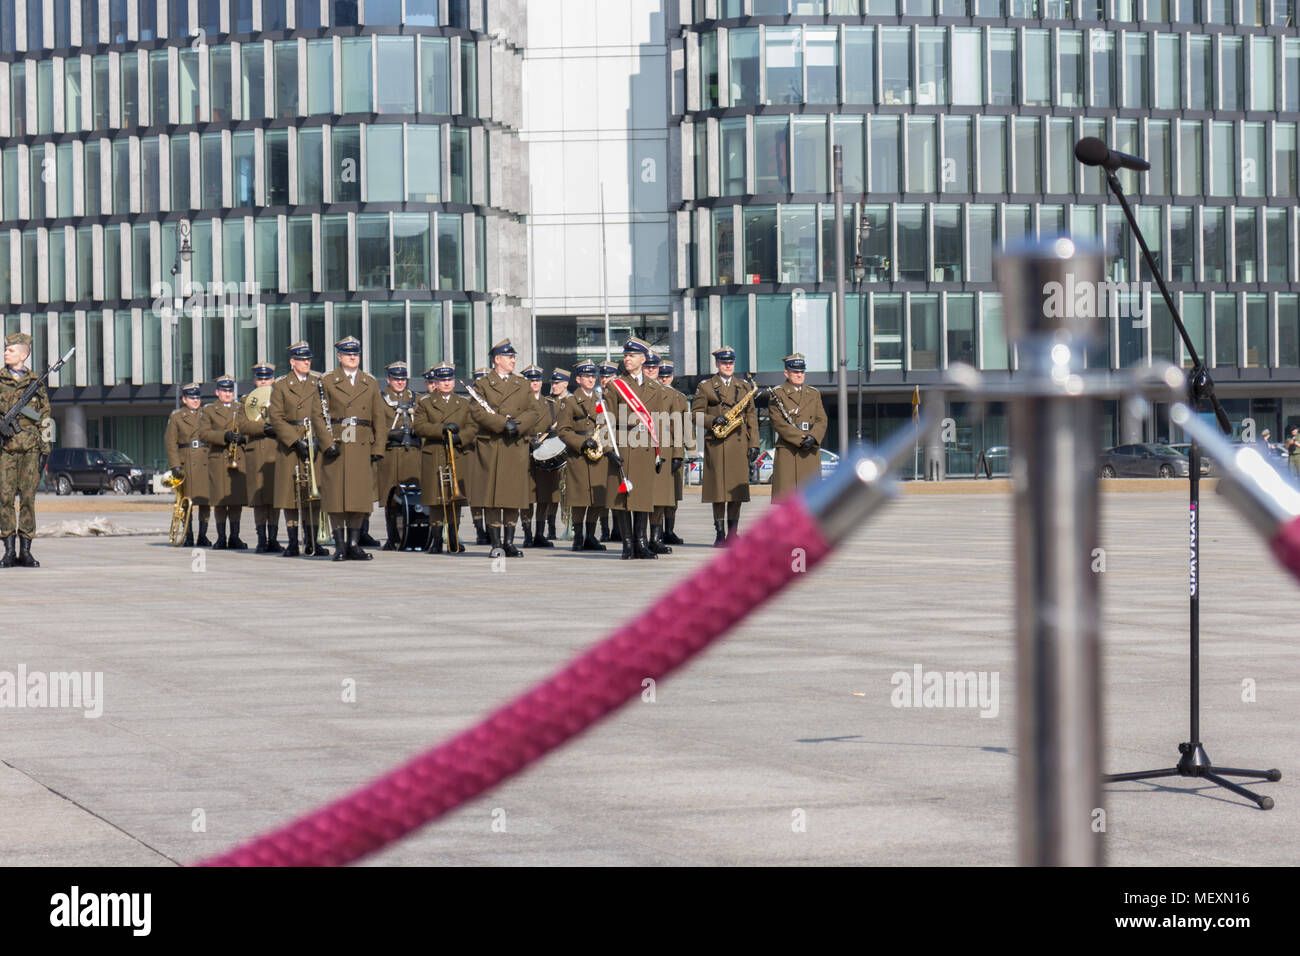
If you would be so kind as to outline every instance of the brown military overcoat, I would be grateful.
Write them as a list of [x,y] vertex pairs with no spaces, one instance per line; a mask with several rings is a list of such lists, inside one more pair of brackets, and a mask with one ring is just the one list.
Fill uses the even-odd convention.
[[[615,387],[615,381],[622,381],[651,413],[655,412],[661,401],[661,386],[643,375],[641,384],[624,372],[603,390],[603,398],[617,436],[617,444],[624,463],[623,473],[617,466],[612,466],[607,481],[607,499],[611,508],[636,512],[650,512],[654,509],[656,448],[649,431],[641,422],[636,413]],[[624,474],[633,487],[627,494],[620,494],[618,490]],[[665,459],[662,469],[670,468],[670,463],[664,454],[669,448],[661,447],[658,454]]]
[[573,508],[606,507],[607,487],[611,465],[607,457],[593,463],[583,454],[582,447],[588,439],[595,439],[598,422],[595,410],[599,400],[594,392],[588,392],[579,387],[563,403],[557,419],[557,432],[569,451],[565,479],[568,507]]
[[[806,385],[798,389],[787,382],[772,390],[792,418],[787,419],[776,399],[769,403],[769,416],[776,438],[775,457],[772,479],[772,494],[774,498],[786,494],[800,484],[820,477],[820,447],[826,433],[828,422],[819,390]],[[812,435],[818,445],[810,450],[799,450],[806,435]]]
[[203,413],[202,409],[191,410],[183,407],[171,413],[166,429],[164,441],[166,449],[169,468],[181,467],[183,474],[182,496],[190,498],[192,505],[209,505],[208,445],[198,436]]
[[716,417],[725,415],[747,395],[751,386],[735,375],[725,386],[720,376],[716,375],[700,383],[692,403],[692,412],[703,415],[706,435],[703,466],[702,502],[750,501],[748,449],[759,445],[757,412],[753,402],[749,403],[743,414],[741,423],[727,438],[720,440],[713,437],[711,426]]
[[457,424],[460,447],[454,448],[457,489],[456,499],[464,500],[468,495],[468,476],[465,469],[473,460],[478,428],[471,419],[470,400],[453,393],[445,398],[440,394],[423,396],[416,404],[414,415],[414,433],[422,440],[420,481],[422,503],[429,505],[444,504],[439,477],[440,469],[447,464],[445,424],[452,423]]
[[228,406],[218,402],[202,407],[199,437],[208,444],[208,460],[209,504],[218,507],[242,507],[247,505],[246,460],[245,446],[238,446],[232,455],[236,467],[232,467],[224,435],[228,431],[241,432],[248,424],[242,405],[234,401]]
[[397,394],[385,389],[381,395],[387,408],[384,421],[377,424],[379,440],[385,447],[385,456],[375,467],[377,500],[381,506],[386,506],[392,488],[405,481],[419,481],[421,476],[421,452],[418,441],[405,446],[388,444],[388,435],[391,430],[413,425],[416,396],[409,390]]
[[[321,438],[323,464],[321,469],[322,497],[325,512],[333,514],[348,512],[370,515],[375,497],[371,455],[383,455],[386,432],[379,432],[389,408],[383,400],[377,379],[360,369],[355,370],[355,382],[339,367],[321,376],[325,406],[328,410],[330,431]],[[337,444],[342,452],[332,460],[326,459],[324,453]]]
[[[526,378],[513,374],[503,379],[494,370],[474,384],[477,392],[491,408],[491,413],[474,401],[471,405],[471,415],[479,430],[476,440],[479,470],[477,476],[481,498],[476,503],[471,492],[471,502],[486,508],[525,509],[529,504],[528,470],[529,464],[529,436],[538,430],[542,410],[534,399]],[[518,424],[518,436],[512,439],[505,434],[507,417],[513,418]]]
[[292,371],[273,383],[271,397],[268,407],[268,419],[276,432],[277,450],[272,507],[291,511],[296,507],[294,485],[296,468],[306,469],[306,465],[294,449],[294,443],[306,436],[307,429],[306,422],[311,422],[318,453],[315,462],[318,484],[321,462],[319,450],[327,430],[321,412],[318,383],[321,376],[312,372],[301,382]]

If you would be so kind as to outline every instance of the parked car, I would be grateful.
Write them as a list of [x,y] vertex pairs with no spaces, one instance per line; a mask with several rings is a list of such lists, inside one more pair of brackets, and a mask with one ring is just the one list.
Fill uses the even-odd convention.
[[[1189,462],[1187,456],[1168,444],[1144,443],[1117,446],[1102,452],[1099,461],[1099,472],[1102,478],[1128,477],[1189,477]],[[1203,475],[1207,473],[1207,466],[1203,461],[1201,470]]]
[[122,452],[112,449],[86,448],[54,448],[46,464],[45,480],[60,496],[78,491],[91,495],[110,490],[119,494],[153,494],[152,478],[155,470],[138,466]]
[[[761,453],[754,466],[757,483],[771,483],[774,465],[774,453],[771,449]],[[825,449],[820,449],[821,465],[821,476],[825,477],[833,472],[839,461],[839,456]]]
[[[1288,460],[1285,447],[1276,443],[1268,443],[1266,454],[1264,445],[1260,443],[1255,443],[1250,445],[1263,454],[1268,463],[1284,475],[1289,475]],[[1202,452],[1201,459],[1202,466],[1201,471],[1203,476],[1218,477],[1220,472],[1214,460]],[[1186,442],[1170,443],[1171,447],[1185,455],[1190,455],[1190,444]],[[1239,441],[1233,441],[1233,447],[1242,447],[1247,444]]]

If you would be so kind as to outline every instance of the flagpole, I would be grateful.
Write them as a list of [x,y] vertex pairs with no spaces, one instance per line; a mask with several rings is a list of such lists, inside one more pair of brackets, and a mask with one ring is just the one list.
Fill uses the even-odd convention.
[[601,238],[601,293],[603,302],[604,320],[605,353],[606,363],[610,363],[612,359],[610,336],[611,338],[607,269],[607,250],[605,212],[605,200],[602,180],[600,187],[600,216]]

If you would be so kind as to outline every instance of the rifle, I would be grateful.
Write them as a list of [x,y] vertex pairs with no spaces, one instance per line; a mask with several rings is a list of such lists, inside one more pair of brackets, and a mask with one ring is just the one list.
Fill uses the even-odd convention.
[[34,382],[28,385],[14,405],[0,419],[0,436],[7,439],[12,437],[18,433],[18,417],[21,413],[34,421],[39,421],[39,415],[25,408],[45,384],[50,375],[60,370],[68,361],[76,349],[73,345],[57,363],[48,369]]

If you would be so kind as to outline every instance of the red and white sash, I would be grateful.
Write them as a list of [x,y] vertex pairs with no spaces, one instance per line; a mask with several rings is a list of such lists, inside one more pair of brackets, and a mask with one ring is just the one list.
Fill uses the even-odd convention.
[[660,448],[656,432],[648,409],[627,384],[619,379],[615,379],[609,384],[615,388],[635,413],[642,424],[647,428],[654,443],[656,459],[660,459]]

